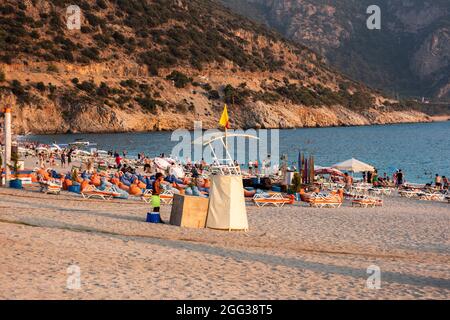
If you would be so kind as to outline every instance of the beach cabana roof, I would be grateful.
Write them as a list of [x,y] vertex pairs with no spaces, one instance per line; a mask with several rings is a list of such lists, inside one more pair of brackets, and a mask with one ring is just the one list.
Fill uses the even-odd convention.
[[315,166],[315,174],[318,175],[325,175],[340,176],[344,176],[344,174],[339,170],[335,168],[321,167],[319,167]]
[[374,167],[370,165],[353,158],[343,162],[335,164],[331,167],[342,171],[357,172],[364,172],[368,171],[371,172],[376,171]]

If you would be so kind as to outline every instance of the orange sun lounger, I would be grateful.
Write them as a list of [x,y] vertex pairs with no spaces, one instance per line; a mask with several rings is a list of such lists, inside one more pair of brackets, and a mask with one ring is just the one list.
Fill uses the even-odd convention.
[[309,202],[311,207],[322,208],[327,208],[325,207],[332,208],[340,208],[343,202],[342,198],[338,195],[324,195],[318,194],[311,198],[310,202]]
[[358,206],[366,208],[370,207],[383,206],[383,200],[379,198],[364,196],[366,197],[357,198],[352,201],[352,206]]
[[269,194],[265,193],[259,193],[261,194],[256,194],[253,198],[254,203],[259,207],[263,207],[267,205],[272,205],[276,207],[282,207],[286,204],[292,204],[294,199],[285,197],[280,193]]

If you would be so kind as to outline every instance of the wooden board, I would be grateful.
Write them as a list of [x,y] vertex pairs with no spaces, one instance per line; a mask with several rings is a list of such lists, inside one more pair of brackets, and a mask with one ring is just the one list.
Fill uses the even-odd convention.
[[174,196],[170,220],[170,224],[173,225],[190,228],[205,228],[208,211],[209,199],[200,197],[190,196],[175,194]]

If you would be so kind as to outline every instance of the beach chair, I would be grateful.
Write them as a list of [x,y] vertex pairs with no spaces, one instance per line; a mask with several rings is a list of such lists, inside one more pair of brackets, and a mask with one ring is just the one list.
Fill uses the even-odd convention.
[[142,195],[141,198],[145,203],[150,203],[151,201],[152,194],[152,190],[150,189],[146,189]]
[[119,197],[120,193],[115,192],[110,189],[102,190],[97,189],[96,187],[92,185],[88,185],[81,193],[84,199],[97,198],[104,200],[110,200],[114,198],[115,197]]
[[322,208],[340,208],[343,202],[342,198],[338,195],[332,195],[316,194],[314,198],[311,199],[310,204],[311,207]]
[[267,193],[258,193],[254,195],[253,200],[257,207],[263,207],[267,205],[272,205],[276,207],[282,207],[286,204],[292,204],[293,200],[294,199],[284,197],[281,193],[275,193],[271,194]]
[[414,198],[419,197],[420,194],[422,194],[422,192],[414,190],[400,190],[399,193],[401,197],[410,198]]
[[431,201],[443,201],[445,200],[445,196],[442,193],[438,192],[424,192],[426,193],[421,193],[419,194],[419,198],[420,200]]
[[48,194],[50,193],[55,194],[60,194],[62,189],[62,183],[58,183],[55,181],[50,181],[46,180],[41,176],[40,176],[38,181],[40,188],[40,192],[42,192]]
[[300,193],[300,199],[301,201],[306,203],[310,203],[312,199],[314,199],[316,197],[317,193],[313,192],[314,193]]
[[353,200],[352,201],[352,206],[359,206],[364,208],[380,206],[383,206],[383,201],[381,198],[369,196],[361,196],[363,197],[356,198]]
[[160,195],[161,203],[169,205],[173,203],[174,192],[171,190],[164,190]]

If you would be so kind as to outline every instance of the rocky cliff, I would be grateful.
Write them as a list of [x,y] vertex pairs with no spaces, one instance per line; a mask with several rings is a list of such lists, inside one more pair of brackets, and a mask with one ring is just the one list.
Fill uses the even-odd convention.
[[450,96],[450,47],[450,0],[380,0],[375,3],[381,8],[381,30],[367,30],[366,25],[366,9],[375,2],[368,0],[350,0],[342,1],[320,0],[223,0],[221,1],[238,12],[263,22],[279,31],[287,37],[299,43],[309,46],[325,56],[330,63],[345,73],[374,87],[382,89],[393,95],[398,93],[411,96],[426,96],[437,100],[450,101]]
[[405,122],[429,121],[430,117],[414,106],[396,102],[343,75],[328,67],[320,56],[305,47],[290,42],[262,26],[233,13],[216,2],[207,0],[129,0],[106,1],[102,0],[79,1],[81,28],[73,30],[67,27],[67,7],[72,3],[62,0],[45,1],[30,0],[19,3],[11,0],[0,4],[0,98],[3,105],[13,106],[14,132],[19,133],[107,132],[169,130],[182,127],[192,128],[194,120],[203,120],[205,128],[216,127],[224,102],[229,105],[233,128],[284,128],[310,126],[360,125]]

